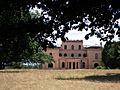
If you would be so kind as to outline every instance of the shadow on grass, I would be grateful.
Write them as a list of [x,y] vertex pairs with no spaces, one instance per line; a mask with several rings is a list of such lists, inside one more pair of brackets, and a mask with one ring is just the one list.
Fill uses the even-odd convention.
[[82,78],[77,78],[79,77],[75,78],[77,77],[70,77],[66,78],[60,77],[54,79],[61,80],[82,80],[93,81],[106,82],[120,82],[120,74],[108,73],[105,75],[96,75],[90,76],[86,76]]
[[0,73],[21,73],[26,72],[28,71],[16,70],[0,70]]

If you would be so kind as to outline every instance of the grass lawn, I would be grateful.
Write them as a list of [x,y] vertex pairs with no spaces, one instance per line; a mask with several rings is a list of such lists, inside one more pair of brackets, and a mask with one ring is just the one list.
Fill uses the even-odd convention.
[[36,70],[38,69],[32,70],[34,69],[26,70],[20,70],[14,69],[16,70],[0,70],[0,90],[120,90],[120,70],[98,70],[92,69],[94,70],[89,69],[73,70]]

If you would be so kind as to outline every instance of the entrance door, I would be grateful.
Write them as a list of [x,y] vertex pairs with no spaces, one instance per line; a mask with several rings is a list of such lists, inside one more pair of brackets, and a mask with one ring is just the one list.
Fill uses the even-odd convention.
[[65,62],[62,62],[62,68],[65,68]]
[[75,69],[75,62],[73,62],[73,69]]
[[71,62],[69,62],[69,69],[71,69]]
[[85,68],[85,62],[82,62],[82,68]]

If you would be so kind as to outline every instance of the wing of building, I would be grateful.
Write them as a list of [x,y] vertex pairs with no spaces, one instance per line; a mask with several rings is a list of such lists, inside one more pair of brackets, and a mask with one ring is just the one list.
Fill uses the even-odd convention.
[[61,47],[57,48],[59,47],[55,48],[47,48],[47,53],[53,56],[55,62],[43,64],[42,67],[42,68],[46,69],[50,68],[57,69],[80,69],[84,68],[87,69],[91,69],[97,67],[99,65],[100,65],[101,60],[101,56],[102,48],[99,46],[84,47],[83,44],[83,40],[69,40],[65,42],[62,42],[62,43]]

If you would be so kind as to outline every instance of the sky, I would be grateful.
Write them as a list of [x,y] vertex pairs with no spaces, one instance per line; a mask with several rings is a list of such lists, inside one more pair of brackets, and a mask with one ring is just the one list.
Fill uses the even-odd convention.
[[[86,46],[100,46],[100,41],[101,43],[102,42],[102,46],[106,45],[105,44],[105,42],[101,41],[100,40],[100,38],[98,38],[95,36],[90,37],[88,40],[85,40],[85,35],[90,32],[83,30],[84,31],[71,30],[65,35],[66,38],[67,36],[69,40],[83,40],[83,45]],[[56,43],[57,46],[60,46],[62,42],[61,39],[58,39]],[[118,37],[115,37],[114,40],[117,41],[118,41]]]

